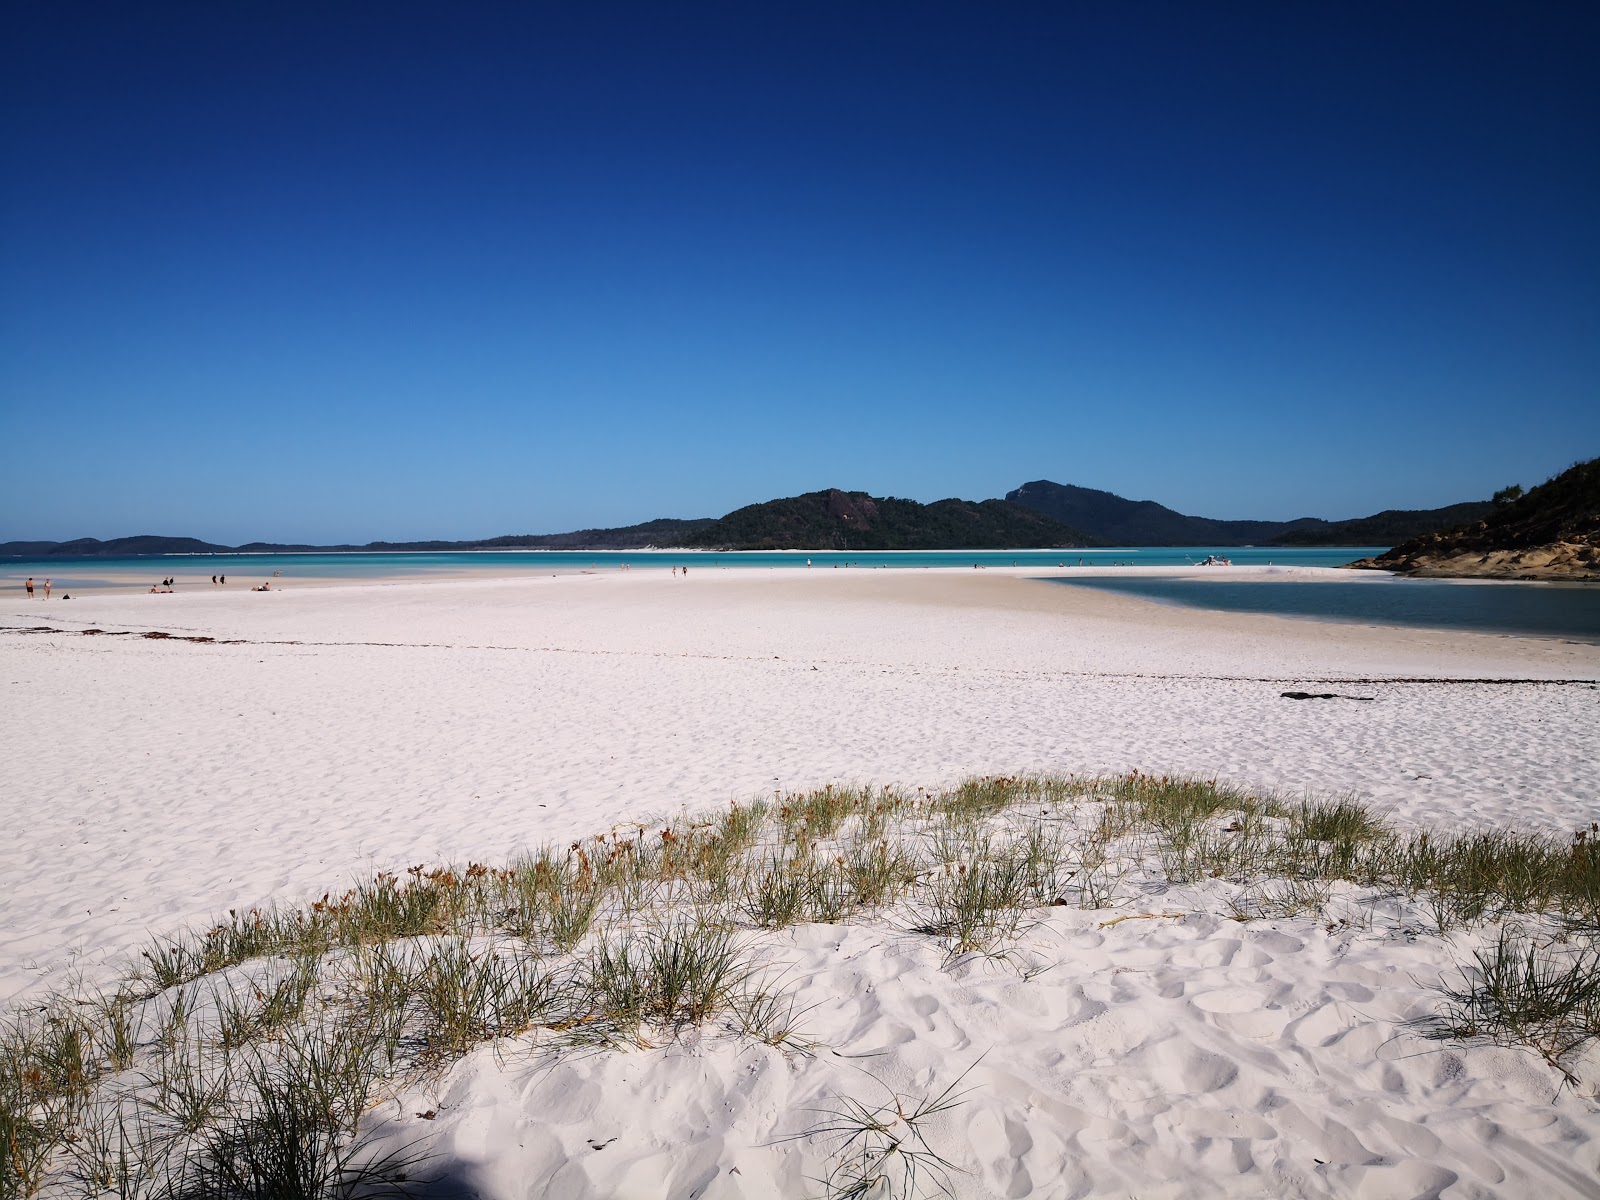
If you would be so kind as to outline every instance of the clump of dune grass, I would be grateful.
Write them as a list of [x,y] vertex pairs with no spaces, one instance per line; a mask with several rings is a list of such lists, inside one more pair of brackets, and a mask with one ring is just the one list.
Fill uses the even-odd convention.
[[1036,904],[1036,893],[1030,888],[1032,863],[1025,845],[1013,840],[999,840],[990,835],[975,835],[965,830],[940,838],[935,848],[937,863],[927,887],[916,898],[917,917],[913,930],[943,939],[950,957],[975,952],[992,953],[1000,944],[1014,937],[1024,922],[1027,910]]
[[843,1096],[836,1107],[823,1111],[824,1122],[802,1136],[834,1143],[833,1168],[821,1183],[828,1200],[864,1200],[868,1197],[919,1197],[933,1192],[951,1194],[951,1176],[962,1172],[960,1167],[935,1147],[934,1128],[940,1117],[963,1104],[967,1096],[959,1089],[971,1067],[937,1095],[914,1098],[890,1091],[886,1101],[874,1106]]
[[568,1027],[586,1037],[610,1041],[642,1041],[645,1026],[669,1031],[702,1023],[718,1011],[729,1008],[755,974],[743,945],[729,926],[692,914],[674,918],[658,926],[602,938],[579,968],[572,992],[573,1010],[567,1020]]
[[327,1028],[309,1027],[267,1051],[253,1052],[239,1067],[239,1082],[225,1118],[204,1124],[167,1168],[166,1193],[184,1200],[232,1200],[239,1197],[283,1197],[292,1200],[392,1193],[399,1191],[414,1163],[408,1155],[378,1155],[359,1129],[359,1118],[381,1071],[381,1056],[367,1030],[342,1022]]
[[1423,833],[1407,840],[1397,848],[1391,868],[1398,881],[1410,891],[1428,897],[1441,928],[1525,913],[1553,913],[1590,930],[1600,929],[1600,849],[1588,835],[1564,844],[1551,837],[1502,831],[1439,836]]
[[548,977],[540,972],[537,958],[530,955],[506,955],[491,947],[477,947],[465,938],[447,938],[429,947],[408,979],[416,997],[423,1030],[430,1052],[439,1057],[459,1056],[480,1043],[520,1031],[545,1011],[551,989]]
[[851,908],[861,910],[880,908],[893,902],[915,884],[922,873],[922,866],[909,848],[882,836],[874,836],[874,829],[881,833],[881,827],[868,822],[863,824],[862,834],[842,847],[833,861],[834,872],[845,890]]
[[1459,1040],[1482,1040],[1533,1048],[1571,1082],[1577,1081],[1567,1064],[1587,1046],[1600,1040],[1600,946],[1536,937],[1517,927],[1502,928],[1492,946],[1476,951],[1460,985],[1446,990],[1446,1008],[1434,1032]]
[[0,1025],[0,1200],[30,1196],[42,1183],[52,1155],[71,1134],[90,1099],[98,1071],[92,1050],[93,1032],[68,1004],[52,1004],[39,1011],[17,1013]]

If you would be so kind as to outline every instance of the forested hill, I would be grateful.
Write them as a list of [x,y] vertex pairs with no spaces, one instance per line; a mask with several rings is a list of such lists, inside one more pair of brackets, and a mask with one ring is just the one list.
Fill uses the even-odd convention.
[[205,542],[194,538],[151,535],[140,535],[106,540],[83,538],[66,541],[12,541],[0,543],[0,556],[33,559],[51,558],[126,557],[156,554],[196,554],[229,552],[234,548]]
[[1336,522],[1297,523],[1293,528],[1273,539],[1274,544],[1293,545],[1370,546],[1391,545],[1432,532],[1449,530],[1481,519],[1493,510],[1494,506],[1489,500],[1460,503],[1431,510],[1386,510],[1368,517]]
[[975,502],[949,498],[928,504],[900,498],[877,498],[864,493],[829,489],[740,508],[685,539],[688,546],[726,549],[876,550],[999,549],[1078,547],[1097,544],[1073,528],[1022,506],[999,500]]
[[1071,526],[1107,545],[1147,546],[1152,545],[1226,546],[1235,545],[1388,545],[1430,531],[1452,527],[1480,517],[1492,507],[1487,501],[1463,503],[1432,510],[1387,510],[1370,517],[1334,522],[1308,516],[1289,521],[1225,520],[1185,515],[1153,501],[1133,501],[1109,492],[1041,480],[1028,483],[1008,494],[1007,500],[1032,509]]
[[1353,564],[1420,574],[1563,579],[1600,579],[1600,458],[1579,463],[1524,494],[1519,487],[1502,491],[1484,519],[1449,532],[1428,534],[1400,544],[1382,556]]
[[1165,545],[1233,545],[1266,543],[1294,526],[1318,524],[1313,518],[1295,522],[1251,521],[1227,521],[1184,515],[1153,501],[1133,501],[1109,492],[1040,480],[1025,484],[1006,496],[1007,501],[1024,506],[1077,529],[1107,545],[1130,546]]

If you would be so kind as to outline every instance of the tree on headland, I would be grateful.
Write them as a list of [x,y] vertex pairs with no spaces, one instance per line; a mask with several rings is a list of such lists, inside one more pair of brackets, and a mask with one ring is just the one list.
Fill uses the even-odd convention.
[[1514,484],[1499,490],[1492,495],[1492,502],[1498,507],[1503,507],[1521,498],[1524,494],[1524,488],[1519,484]]

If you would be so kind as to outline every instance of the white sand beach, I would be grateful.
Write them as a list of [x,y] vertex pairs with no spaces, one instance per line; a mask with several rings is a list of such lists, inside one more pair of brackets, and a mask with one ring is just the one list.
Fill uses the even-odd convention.
[[[775,571],[695,569],[393,582],[145,595],[87,591],[67,602],[0,600],[0,751],[11,837],[0,849],[0,998],[22,1004],[73,976],[106,977],[147,938],[234,909],[314,897],[368,873],[424,863],[490,861],[633,822],[831,782],[932,786],[983,773],[1189,773],[1282,793],[1354,794],[1401,824],[1448,830],[1509,825],[1564,835],[1600,819],[1600,689],[1600,646],[1551,639],[1369,626],[1185,609],[1046,582],[1039,571]],[[1410,1028],[1434,1000],[1430,988],[1482,938],[1337,926],[1308,917],[1238,922],[1202,904],[1180,916],[1102,926],[1114,913],[1048,909],[1027,945],[1055,966],[1034,979],[987,961],[947,968],[936,945],[868,921],[806,926],[764,939],[806,1009],[811,1056],[719,1037],[550,1063],[507,1048],[485,1049],[375,1111],[398,1139],[422,1140],[466,1196],[749,1197],[814,1195],[827,1149],[791,1139],[832,1096],[937,1091],[968,1069],[969,1099],[939,1127],[958,1196],[1571,1197],[1600,1195],[1600,1060],[1573,1087],[1528,1051],[1425,1041]],[[1340,693],[1333,700],[1285,700],[1286,690]],[[1133,912],[1167,911],[1159,896]]]

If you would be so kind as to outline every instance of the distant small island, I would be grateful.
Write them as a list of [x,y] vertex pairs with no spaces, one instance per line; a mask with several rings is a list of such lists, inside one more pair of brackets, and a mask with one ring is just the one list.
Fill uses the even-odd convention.
[[1600,580],[1600,458],[1583,461],[1524,494],[1519,485],[1498,493],[1491,511],[1479,521],[1450,531],[1427,533],[1398,545],[1383,555],[1349,564],[1352,568],[1389,570],[1413,575],[1548,580]]
[[928,503],[832,488],[745,506],[718,518],[659,518],[630,526],[461,540],[380,541],[331,545],[255,541],[232,547],[186,537],[146,535],[103,540],[0,542],[0,556],[19,559],[112,558],[170,554],[297,553],[404,553],[445,551],[706,549],[729,550],[908,550],[1087,548],[1101,546],[1380,546],[1479,521],[1498,511],[1491,501],[1470,501],[1430,510],[1390,510],[1340,522],[1305,516],[1288,521],[1216,519],[1183,514],[1150,500],[1133,500],[1105,491],[1037,479],[1010,492],[1005,498],[976,501],[953,498]]

